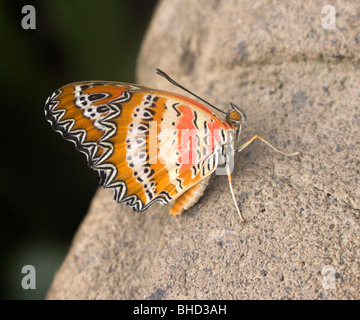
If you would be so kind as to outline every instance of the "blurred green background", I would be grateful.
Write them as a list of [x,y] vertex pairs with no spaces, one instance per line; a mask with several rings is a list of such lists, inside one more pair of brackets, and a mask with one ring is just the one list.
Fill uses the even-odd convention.
[[[67,83],[83,80],[112,80],[126,82],[136,82],[135,77],[136,58],[146,29],[149,23],[156,4],[156,0],[76,0],[27,1],[1,0],[0,5],[0,62],[2,110],[2,143],[0,171],[1,187],[1,234],[0,299],[44,299],[56,271],[60,266],[69,248],[72,239],[87,210],[98,185],[98,174],[87,167],[85,156],[75,151],[73,144],[63,140],[59,134],[54,132],[44,118],[43,108],[47,97],[57,88]],[[24,275],[21,271],[24,265],[33,265],[36,270],[36,290],[24,290],[20,284]],[[23,30],[21,23],[24,16],[21,9],[26,5],[33,5],[36,10],[36,29]]]

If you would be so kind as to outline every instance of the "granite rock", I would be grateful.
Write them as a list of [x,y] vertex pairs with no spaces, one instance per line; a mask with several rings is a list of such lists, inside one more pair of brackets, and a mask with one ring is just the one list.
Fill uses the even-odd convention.
[[196,205],[180,217],[169,216],[167,207],[158,204],[143,213],[134,212],[126,205],[113,202],[110,190],[99,190],[48,293],[48,299],[360,299],[360,228],[359,224],[360,206],[359,169],[360,159],[359,100],[360,94],[359,67],[360,33],[359,22],[360,8],[357,1],[334,1],[336,29],[327,29],[327,12],[322,14],[323,2],[314,0],[304,2],[274,1],[164,0],[159,3],[140,52],[137,72],[139,84],[185,94],[154,73],[155,68],[163,69],[178,81],[223,110],[228,110],[230,100],[240,106],[247,116],[248,124],[242,135],[244,143],[257,133],[285,152],[302,151],[302,157],[286,157],[275,152],[258,140],[236,156],[236,163],[232,176],[236,197],[247,223],[240,223],[232,201],[226,176],[214,175],[204,195]]

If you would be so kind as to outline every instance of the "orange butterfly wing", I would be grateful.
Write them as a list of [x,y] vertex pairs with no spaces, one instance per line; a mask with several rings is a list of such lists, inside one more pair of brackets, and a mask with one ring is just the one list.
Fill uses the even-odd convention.
[[78,150],[87,156],[88,165],[99,173],[101,186],[114,189],[114,199],[119,202],[125,202],[136,210],[143,211],[156,201],[166,204],[175,199],[207,177],[215,170],[218,164],[218,157],[225,154],[225,145],[228,141],[229,126],[208,109],[191,99],[175,94],[125,83],[96,81],[97,82],[80,82],[67,85],[54,92],[48,99],[45,105],[45,115],[55,131],[60,132],[65,139],[73,142]]

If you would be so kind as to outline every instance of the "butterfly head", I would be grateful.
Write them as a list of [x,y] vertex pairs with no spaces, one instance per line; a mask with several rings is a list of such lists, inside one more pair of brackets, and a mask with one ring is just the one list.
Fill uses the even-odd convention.
[[237,144],[240,136],[242,123],[243,124],[246,120],[246,116],[234,103],[230,102],[230,104],[232,108],[232,110],[228,111],[226,115],[226,121],[229,125],[234,131],[234,137],[235,147]]

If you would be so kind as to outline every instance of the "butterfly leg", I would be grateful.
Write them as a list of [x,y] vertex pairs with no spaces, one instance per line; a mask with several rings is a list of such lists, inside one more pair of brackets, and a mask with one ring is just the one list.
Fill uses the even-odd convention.
[[245,220],[242,215],[241,212],[241,211],[236,201],[235,195],[233,189],[232,183],[230,170],[228,165],[226,165],[226,167],[228,178],[230,189],[232,197],[233,200],[238,214],[240,218],[241,222],[245,222]]
[[240,152],[253,142],[254,140],[258,139],[265,143],[266,144],[270,147],[275,151],[286,156],[293,156],[301,154],[299,153],[301,152],[290,153],[286,153],[281,151],[276,148],[266,140],[260,136],[258,135],[256,135],[254,136],[240,147],[240,148],[236,150],[236,152]]
[[[290,153],[286,153],[281,151],[276,148],[271,144],[260,136],[259,135],[255,135],[238,149],[237,148],[236,152],[239,152],[243,150],[248,146],[255,140],[258,139],[265,143],[275,151],[281,154],[288,156],[293,156],[301,154],[299,153],[301,152]],[[226,166],[229,183],[230,188],[233,200],[238,213],[240,218],[242,222],[246,222],[242,215],[239,207],[238,207],[234,193],[232,184],[230,171],[228,166]]]
[[182,212],[191,208],[199,199],[203,194],[208,184],[210,177],[211,176],[208,176],[186,191],[177,198],[174,201],[174,203],[170,210],[170,214],[173,215],[178,215],[182,213]]

